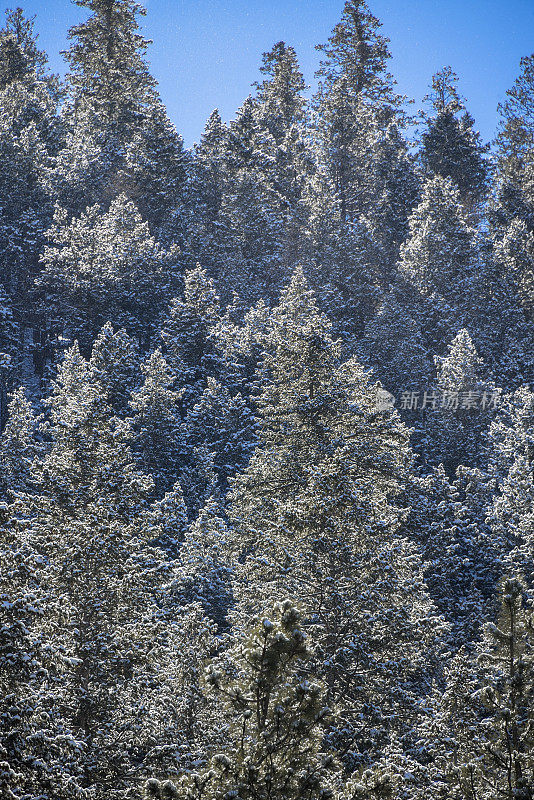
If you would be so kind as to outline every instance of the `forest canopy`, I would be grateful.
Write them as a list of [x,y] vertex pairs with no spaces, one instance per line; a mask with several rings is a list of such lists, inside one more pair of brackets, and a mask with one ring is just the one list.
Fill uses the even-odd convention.
[[0,42],[0,796],[12,800],[534,800],[534,56],[526,54],[502,105],[494,142],[483,142],[450,65],[433,75],[420,113],[399,94],[390,67],[390,43],[365,0],[348,0],[321,53],[316,92],[310,98],[294,47],[281,40],[259,57],[261,77],[229,123],[214,109],[197,144],[188,149],[170,120],[149,67],[139,19],[147,12],[133,0],[75,0],[87,17],[69,30],[65,78],[52,74],[37,38],[38,23],[19,8],[5,12]]

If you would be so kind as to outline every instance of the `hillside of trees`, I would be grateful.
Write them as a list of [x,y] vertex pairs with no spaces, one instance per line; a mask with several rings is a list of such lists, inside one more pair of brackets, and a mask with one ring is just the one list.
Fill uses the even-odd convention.
[[280,41],[260,57],[261,77],[228,124],[214,109],[199,142],[188,150],[169,118],[147,63],[148,43],[138,28],[144,9],[133,0],[74,0],[87,17],[69,31],[65,79],[52,74],[37,39],[38,23],[18,9],[5,12],[0,38],[0,798],[13,800],[534,800],[534,55],[525,55],[503,103],[494,142],[482,141],[451,66],[430,77],[421,112],[400,95],[389,69],[390,44],[365,0],[349,0],[321,52],[316,91],[311,96],[292,45]]

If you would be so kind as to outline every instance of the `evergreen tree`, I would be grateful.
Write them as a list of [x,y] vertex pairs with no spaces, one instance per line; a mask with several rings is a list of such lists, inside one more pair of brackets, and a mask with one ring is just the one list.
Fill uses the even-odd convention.
[[224,195],[227,191],[230,178],[228,165],[229,139],[228,127],[222,120],[218,109],[214,109],[207,121],[199,143],[194,145],[190,179],[191,193],[194,199],[194,213],[190,222],[186,253],[191,253],[192,267],[201,256],[203,264],[209,263],[209,267],[216,267],[215,261],[211,261],[211,247],[206,240],[211,238],[212,229],[216,226]]
[[26,318],[31,318],[31,308],[27,304],[27,293],[38,270],[39,253],[44,244],[44,234],[50,223],[53,209],[50,193],[49,174],[62,137],[57,116],[57,106],[60,94],[58,79],[48,73],[46,54],[37,48],[37,37],[33,29],[33,19],[26,19],[20,8],[6,13],[6,22],[0,33],[0,157],[2,164],[0,191],[2,198],[0,213],[0,261],[3,286],[8,293],[15,295]]
[[[477,132],[473,130],[474,120],[464,108],[463,103],[457,92],[455,85],[458,79],[455,73],[448,66],[435,74],[432,80],[432,94],[427,98],[432,104],[432,112],[425,116],[426,125],[421,137],[422,147],[420,156],[423,167],[427,175],[440,175],[445,178],[450,178],[458,189],[463,202],[468,210],[476,213],[486,193],[487,167],[484,157],[488,148],[483,145]],[[456,116],[463,110],[462,117]]]
[[158,103],[155,80],[149,74],[145,59],[148,42],[140,35],[138,17],[146,12],[135,0],[76,0],[76,4],[91,11],[91,16],[87,20],[71,28],[68,35],[71,45],[64,55],[69,67],[67,78],[68,96],[63,115],[69,125],[66,144],[60,155],[57,172],[58,192],[61,204],[79,215],[87,206],[97,203],[107,207],[110,201],[125,189],[121,176],[127,150],[153,112]]
[[358,343],[357,351],[364,363],[372,367],[375,375],[398,400],[402,397],[402,392],[414,387],[430,386],[433,378],[433,365],[421,327],[417,320],[412,317],[396,290],[392,289],[377,309],[376,314],[366,323],[363,339]]
[[363,99],[367,102],[383,105],[389,104],[391,108],[396,108],[399,98],[393,92],[394,80],[387,70],[387,65],[390,55],[388,46],[389,40],[380,33],[381,23],[370,11],[364,0],[346,0],[342,14],[341,21],[335,26],[327,44],[316,47],[324,55],[318,75],[324,79],[325,88],[330,87],[338,78],[343,77],[352,96],[358,100]]
[[420,550],[423,562],[425,579],[431,598],[448,623],[447,642],[454,654],[463,646],[472,646],[478,639],[481,627],[492,615],[495,590],[503,572],[505,551],[502,545],[502,538],[495,535],[489,524],[484,521],[484,511],[479,508],[474,514],[460,481],[449,478],[441,464],[423,477],[415,475],[408,482],[404,500],[410,510],[403,527],[407,536],[414,541]]
[[480,668],[479,677],[480,687],[478,696],[485,709],[484,718],[478,728],[479,736],[472,743],[471,761],[460,770],[460,777],[464,798],[480,797],[484,800],[498,796],[528,800],[533,796],[533,726],[534,675],[532,638],[533,634],[532,613],[529,605],[524,602],[524,585],[516,578],[508,578],[503,583],[500,595],[501,608],[497,624],[488,625],[479,656]]
[[136,449],[139,453],[141,468],[154,478],[156,496],[159,498],[175,484],[184,460],[184,446],[179,407],[180,393],[173,389],[175,378],[160,351],[156,350],[141,367],[144,378],[142,386],[133,392],[130,402],[130,406],[134,413],[132,424],[136,437]]
[[505,179],[509,179],[515,190],[521,192],[524,172],[531,162],[534,143],[534,115],[532,109],[532,102],[534,91],[534,54],[522,58],[520,63],[521,71],[512,88],[508,90],[505,102],[499,106],[501,121],[499,133],[497,138],[499,171]]
[[241,394],[231,395],[227,387],[212,378],[208,378],[207,385],[199,399],[186,416],[184,423],[188,445],[195,447],[204,446],[213,454],[213,467],[216,472],[220,491],[224,495],[228,488],[228,480],[238,472],[245,468],[256,441],[256,422],[249,406]]
[[458,304],[467,303],[473,289],[478,259],[475,233],[463,213],[458,192],[449,179],[437,176],[430,179],[425,185],[420,203],[410,217],[410,235],[401,249],[399,270],[414,286],[426,295],[435,293]]
[[256,99],[259,104],[259,114],[261,122],[265,125],[278,146],[283,143],[291,127],[303,121],[305,102],[302,95],[306,88],[303,77],[300,71],[295,51],[284,42],[280,41],[274,45],[270,51],[263,54],[260,72],[266,76],[262,82],[255,84],[257,91]]
[[247,468],[233,483],[231,515],[235,530],[237,623],[282,594],[299,600],[317,645],[315,668],[327,683],[332,701],[342,703],[343,727],[330,729],[331,740],[342,749],[350,767],[379,755],[392,725],[384,726],[384,717],[395,714],[400,731],[407,733],[419,682],[429,678],[419,661],[424,652],[431,662],[432,638],[427,623],[432,614],[414,553],[407,542],[396,535],[401,510],[393,503],[411,459],[406,432],[395,414],[378,410],[378,387],[369,385],[365,371],[353,360],[340,364],[339,345],[330,339],[328,321],[319,311],[301,273],[297,271],[273,314],[261,370],[262,386],[257,402],[260,416],[260,443]]
[[226,655],[235,677],[229,679],[215,664],[207,669],[206,683],[220,697],[227,741],[227,751],[213,755],[207,771],[186,773],[175,788],[171,782],[148,781],[145,790],[147,798],[179,797],[212,799],[232,796],[250,798],[270,797],[274,800],[289,798],[296,800],[326,799],[333,797],[332,782],[335,764],[332,757],[322,753],[321,733],[330,712],[326,704],[324,691],[319,683],[304,677],[303,670],[310,659],[310,649],[302,630],[298,612],[290,602],[275,604],[267,618],[256,618]]
[[14,318],[12,305],[4,289],[0,285],[0,426],[4,425],[7,418],[7,393],[20,374],[21,361],[20,346],[20,326]]
[[[531,320],[534,320],[534,233],[530,232],[525,221],[519,218],[514,218],[504,232],[502,237],[495,240],[494,248],[496,260],[500,267],[504,269],[510,280],[511,288]],[[519,309],[515,308],[516,314],[520,313]]]
[[80,742],[63,716],[59,676],[62,658],[61,648],[53,648],[43,635],[43,622],[59,612],[57,596],[47,588],[43,576],[45,563],[37,543],[17,521],[22,507],[17,503],[9,507],[4,501],[0,507],[0,558],[2,566],[0,577],[0,794],[7,800],[23,800],[29,797],[64,800],[73,800],[84,795],[78,779],[77,763],[79,755]]
[[172,587],[172,600],[181,606],[193,603],[200,605],[208,617],[216,624],[219,631],[223,631],[228,628],[227,615],[232,606],[231,581],[232,567],[228,543],[230,536],[227,524],[218,513],[217,504],[210,500],[200,511],[196,520],[190,525],[184,527],[182,540],[180,544],[178,557],[175,563]]
[[91,379],[91,369],[75,345],[66,355],[47,405],[49,410],[48,447],[45,456],[34,463],[32,474],[33,492],[25,496],[19,514],[44,563],[43,582],[53,594],[55,604],[50,607],[45,643],[61,654],[60,682],[55,693],[63,718],[81,744],[72,775],[79,775],[80,785],[95,798],[121,796],[147,751],[151,736],[145,725],[146,714],[138,700],[141,687],[153,686],[163,659],[171,657],[165,644],[172,639],[172,629],[165,634],[157,604],[168,569],[158,552],[148,546],[147,533],[142,521],[151,480],[135,470],[129,446],[130,435],[126,425],[114,418],[98,387]]
[[39,421],[24,394],[24,390],[20,388],[11,396],[8,408],[8,420],[0,438],[0,470],[2,493],[23,491],[29,488],[31,477],[32,462],[37,456],[41,447],[37,438],[37,429]]
[[156,323],[177,282],[177,267],[178,255],[175,247],[165,252],[150,234],[147,223],[143,222],[134,204],[122,194],[113,201],[107,213],[98,206],[93,206],[78,218],[70,219],[65,210],[57,207],[53,226],[48,234],[49,243],[43,254],[44,270],[38,282],[41,312],[44,318],[55,318],[67,336],[78,338],[84,352],[88,351],[99,330],[109,321],[116,327],[123,327],[144,349],[155,331]]
[[[375,203],[383,203],[384,211],[388,205],[387,196],[380,196],[391,182],[398,160],[391,152],[382,154],[384,136],[376,132],[394,121],[402,101],[394,92],[394,81],[386,69],[389,57],[388,39],[379,32],[381,24],[372,14],[364,0],[346,0],[341,20],[335,27],[327,44],[317,46],[324,56],[317,74],[321,80],[315,100],[317,114],[315,124],[321,161],[326,164],[329,178],[335,187],[342,222],[356,220],[360,214],[370,210]],[[407,190],[398,187],[390,197],[395,199],[389,211],[386,227],[394,228],[393,220]],[[367,202],[369,184],[373,184],[374,191],[371,203]],[[370,154],[377,167],[376,171],[367,169]],[[386,136],[390,147],[396,133],[389,131]],[[397,231],[389,231],[389,238],[395,242]]]
[[214,375],[218,364],[218,357],[214,331],[220,316],[220,301],[212,281],[208,276],[206,271],[198,265],[195,269],[187,271],[184,277],[184,288],[183,297],[175,297],[171,304],[168,316],[163,326],[161,333],[165,357],[177,378],[179,387],[184,387],[186,402],[197,396],[203,389],[208,375]]
[[525,577],[530,587],[534,586],[533,536],[534,532],[534,468],[525,456],[517,455],[505,479],[501,482],[494,498],[493,506],[487,518],[495,531],[510,548],[506,560],[509,569]]
[[487,377],[487,369],[478,354],[468,331],[462,328],[449,345],[447,355],[443,357],[435,357],[437,375],[433,391],[428,392],[428,402],[424,419],[425,457],[427,463],[442,463],[451,472],[461,463],[470,467],[480,460],[482,438],[497,404],[500,393]]
[[305,261],[306,271],[323,307],[330,316],[336,333],[346,340],[349,351],[353,340],[360,336],[366,320],[370,318],[380,297],[378,286],[380,279],[380,252],[364,222],[342,222],[340,206],[335,196],[335,191],[327,175],[318,171],[306,188],[304,200],[308,208],[308,220],[306,228]]
[[98,385],[105,400],[117,414],[122,415],[127,411],[130,394],[140,381],[139,354],[134,342],[122,328],[115,332],[111,323],[106,323],[96,338],[92,347],[90,360],[91,380]]
[[276,147],[274,162],[269,165],[267,179],[278,197],[279,214],[284,228],[286,267],[292,269],[300,253],[299,241],[301,228],[305,222],[301,200],[305,184],[313,171],[312,156],[307,139],[306,126],[306,105],[302,94],[307,88],[300,70],[294,49],[283,42],[277,42],[270,52],[264,53],[260,71],[267,77],[260,83],[256,83],[257,94],[255,99],[258,106],[257,114],[261,126],[265,127],[273,139]]

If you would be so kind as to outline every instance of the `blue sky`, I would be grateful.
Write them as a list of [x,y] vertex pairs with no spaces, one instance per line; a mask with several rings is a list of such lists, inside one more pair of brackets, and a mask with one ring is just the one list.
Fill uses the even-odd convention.
[[[271,48],[276,41],[283,40],[295,47],[307,82],[312,84],[319,57],[313,45],[325,42],[333,26],[340,18],[344,0],[149,0],[145,3],[148,13],[143,22],[143,34],[154,41],[149,53],[152,72],[159,82],[161,94],[171,118],[189,146],[198,139],[212,109],[218,107],[224,119],[229,120],[249,92],[251,83],[257,79],[262,52]],[[460,88],[485,140],[493,138],[497,121],[497,105],[518,74],[520,57],[534,52],[534,0],[370,0],[371,11],[383,21],[383,32],[391,39],[392,71],[398,82],[400,91],[415,99],[418,108],[433,73],[449,63],[460,76]],[[11,5],[21,4],[27,15],[37,14],[36,27],[40,35],[40,46],[48,52],[53,71],[65,71],[59,51],[65,48],[67,27],[87,17],[87,13],[67,0],[15,0]]]

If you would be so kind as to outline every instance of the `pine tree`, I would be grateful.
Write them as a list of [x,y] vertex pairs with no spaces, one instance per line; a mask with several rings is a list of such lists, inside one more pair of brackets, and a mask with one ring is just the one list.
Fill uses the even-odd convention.
[[474,466],[480,459],[482,439],[498,400],[500,393],[488,378],[486,366],[479,357],[469,332],[463,327],[449,345],[445,357],[435,357],[437,375],[433,391],[429,391],[429,404],[426,410],[424,422],[425,446],[425,457],[428,463],[443,463],[448,471],[453,471],[461,463],[467,466]]
[[20,8],[6,13],[6,24],[0,31],[0,156],[2,163],[2,173],[0,177],[0,193],[2,197],[2,207],[0,211],[0,241],[2,281],[7,292],[14,295],[28,318],[32,309],[26,305],[28,290],[38,270],[38,257],[44,243],[44,234],[50,223],[53,209],[48,177],[61,140],[61,131],[56,112],[60,93],[58,79],[48,73],[46,54],[37,48],[37,37],[33,29],[33,19],[27,19]]
[[77,763],[80,743],[61,711],[60,675],[62,656],[60,648],[50,646],[43,634],[43,621],[58,611],[58,598],[47,588],[43,575],[45,563],[37,543],[19,523],[20,503],[9,506],[3,502],[0,506],[0,558],[2,565],[0,580],[0,792],[5,800],[23,800],[29,797],[64,800],[73,800],[84,796],[78,778]]
[[164,596],[162,586],[170,570],[159,552],[148,546],[148,531],[142,522],[152,481],[135,469],[129,446],[131,436],[125,423],[114,418],[96,383],[91,381],[91,370],[75,345],[66,355],[47,405],[49,410],[48,443],[46,455],[34,463],[32,473],[33,493],[24,496],[19,514],[44,563],[43,582],[55,599],[48,610],[45,644],[61,654],[60,680],[55,692],[63,718],[81,744],[72,775],[79,775],[80,785],[96,798],[119,796],[132,779],[136,761],[142,761],[152,738],[146,727],[144,707],[139,702],[140,687],[154,686],[163,659],[171,657],[166,643],[172,641],[172,629],[165,632],[156,601]]
[[140,35],[138,17],[146,12],[135,0],[76,0],[76,4],[91,11],[91,16],[87,20],[71,28],[68,35],[71,45],[64,55],[69,67],[67,78],[68,94],[64,113],[69,129],[65,147],[60,155],[57,174],[60,202],[75,214],[81,213],[86,206],[98,203],[106,207],[113,198],[123,191],[120,175],[125,162],[124,153],[146,122],[158,101],[155,81],[149,74],[145,59],[148,42]]
[[534,116],[532,110],[532,99],[534,91],[534,56],[530,55],[522,58],[520,63],[521,71],[513,86],[507,93],[507,99],[499,107],[501,118],[499,134],[497,138],[499,171],[505,179],[509,179],[512,186],[515,190],[521,192],[523,171],[530,165],[534,142]]
[[194,149],[194,162],[193,166],[195,197],[207,224],[215,221],[221,206],[223,194],[226,190],[229,176],[227,172],[228,140],[228,128],[222,120],[218,109],[214,109],[207,121],[199,142]]
[[131,392],[138,384],[140,379],[139,354],[134,342],[122,328],[115,332],[111,323],[106,323],[96,338],[92,347],[89,362],[91,370],[91,380],[97,384],[105,400],[118,415],[124,415],[127,410]]
[[303,199],[308,209],[304,264],[311,283],[321,303],[331,318],[335,332],[346,340],[349,352],[353,340],[359,338],[366,321],[371,317],[380,297],[379,286],[381,275],[380,252],[365,223],[358,222],[343,222],[335,191],[327,175],[318,171],[306,188]]
[[[431,660],[432,637],[426,623],[432,614],[414,552],[406,541],[396,536],[400,514],[394,500],[411,459],[406,432],[395,414],[378,410],[378,387],[369,385],[367,375],[355,361],[339,362],[339,345],[330,339],[328,321],[320,312],[299,270],[273,313],[261,370],[261,391],[257,401],[260,419],[260,443],[247,468],[233,483],[230,514],[234,524],[236,575],[233,589],[237,599],[236,624],[282,594],[299,600],[305,615],[304,619],[317,644],[315,668],[327,683],[332,700],[343,704],[343,728],[330,730],[331,740],[342,749],[349,767],[377,756],[387,739],[385,716],[394,715],[405,734],[421,676],[416,665],[425,652]],[[402,698],[396,695],[399,682],[403,684]]]
[[496,141],[496,170],[489,214],[493,234],[497,240],[502,239],[509,225],[516,219],[525,223],[530,233],[534,230],[534,165],[532,157],[534,138],[534,120],[532,112],[532,101],[534,89],[534,55],[529,55],[520,60],[521,71],[513,86],[507,93],[507,99],[499,106],[500,118],[499,132]]
[[[534,233],[529,230],[525,221],[519,218],[514,218],[504,232],[502,238],[495,239],[494,248],[496,260],[500,267],[504,269],[509,278],[512,289],[531,320],[534,320]],[[516,309],[517,314],[520,309]]]
[[534,532],[534,467],[525,456],[517,455],[506,477],[500,484],[494,499],[493,507],[488,515],[488,519],[493,528],[510,549],[506,558],[506,563],[510,571],[524,576],[530,587],[534,586],[533,536]]
[[12,305],[4,289],[0,285],[0,426],[5,424],[7,416],[7,395],[9,390],[20,376],[20,326],[14,317]]
[[473,777],[477,768],[476,759],[472,758],[474,749],[480,742],[480,723],[483,716],[483,708],[477,696],[477,674],[476,655],[471,647],[464,646],[444,665],[443,681],[436,685],[430,697],[426,700],[424,713],[419,726],[420,738],[419,742],[421,759],[424,765],[420,773],[412,796],[418,800],[474,800],[480,796],[474,788]]
[[[432,600],[449,625],[446,639],[453,654],[464,646],[471,647],[477,640],[482,626],[493,614],[493,603],[497,584],[503,572],[505,551],[502,545],[502,538],[494,533],[484,518],[484,508],[488,498],[487,494],[482,508],[472,508],[461,480],[449,478],[441,464],[423,477],[414,474],[408,482],[403,503],[411,509],[403,526],[404,533],[419,547],[424,567],[425,580]],[[489,499],[493,495],[488,487]]]
[[300,71],[295,51],[284,42],[280,41],[276,43],[270,51],[263,54],[260,72],[266,76],[262,82],[255,84],[257,91],[256,98],[259,104],[259,114],[261,122],[265,125],[278,145],[283,143],[291,127],[303,120],[305,102],[302,95],[306,88],[303,77]]
[[256,422],[249,406],[241,394],[231,395],[227,387],[212,378],[208,378],[206,387],[196,404],[191,408],[184,421],[185,436],[189,445],[194,447],[205,446],[213,455],[213,467],[216,473],[220,492],[224,495],[228,488],[229,480],[239,471],[245,468],[256,441]]
[[122,194],[113,201],[107,213],[98,206],[93,206],[78,218],[70,219],[66,210],[57,207],[53,226],[48,233],[49,243],[43,254],[44,270],[38,281],[41,312],[44,318],[56,318],[67,337],[78,338],[84,352],[88,352],[95,337],[105,323],[110,322],[117,327],[123,327],[144,349],[154,333],[158,318],[172,294],[178,278],[178,255],[175,248],[165,251],[150,234],[147,223],[143,222],[134,204]]
[[472,290],[478,258],[475,234],[463,213],[458,192],[449,179],[437,176],[430,179],[425,185],[420,203],[410,217],[410,235],[401,249],[399,270],[414,286],[426,295],[435,293],[458,304],[467,302],[469,294]]
[[308,146],[306,131],[306,102],[303,96],[306,86],[293,48],[283,42],[277,42],[269,52],[264,53],[260,70],[266,77],[262,82],[254,84],[257,91],[255,99],[258,106],[258,120],[273,138],[276,148],[275,159],[267,177],[278,196],[279,207],[287,238],[286,253],[288,269],[292,267],[298,256],[298,245],[299,231],[304,221],[300,202],[304,186],[313,169],[311,152]]
[[154,478],[156,496],[160,498],[173,487],[183,466],[184,456],[184,445],[179,404],[181,393],[173,389],[175,378],[160,350],[156,350],[141,367],[144,378],[142,386],[133,392],[130,402],[130,406],[133,412],[132,426],[136,437],[136,449],[139,454],[141,468]]
[[505,396],[489,429],[486,446],[489,474],[493,476],[496,483],[495,491],[485,510],[487,520],[495,533],[502,540],[503,561],[508,571],[520,574],[531,583],[534,577],[532,559],[532,499],[534,472],[534,394],[524,387],[511,395]]
[[479,657],[480,667],[479,677],[480,685],[478,696],[485,709],[484,717],[478,729],[479,738],[473,742],[471,763],[460,771],[462,790],[466,798],[480,797],[484,800],[498,796],[528,800],[533,796],[533,782],[534,778],[532,758],[534,725],[533,711],[534,701],[533,627],[531,607],[524,602],[524,585],[516,578],[508,578],[503,583],[500,595],[501,608],[497,624],[488,624]]
[[390,41],[379,32],[381,23],[370,11],[364,0],[346,0],[342,14],[341,21],[335,26],[327,44],[317,46],[318,50],[323,53],[323,59],[318,75],[323,78],[327,88],[341,77],[345,78],[351,94],[357,100],[363,99],[367,102],[385,105],[389,103],[392,108],[396,107],[399,99],[393,92],[394,80],[387,70],[387,63],[390,57],[388,45]]
[[290,602],[275,604],[267,618],[255,618],[225,657],[236,676],[230,679],[215,665],[209,666],[206,676],[207,685],[220,697],[227,744],[227,750],[212,757],[207,771],[185,774],[176,787],[170,782],[149,781],[145,788],[146,798],[174,797],[216,799],[231,796],[250,798],[270,797],[274,800],[289,798],[296,800],[326,799],[333,797],[332,782],[335,765],[333,758],[322,753],[321,732],[330,713],[322,686],[312,679],[304,677],[303,671],[310,660],[310,650],[301,626],[299,613]]
[[374,374],[397,399],[401,398],[403,392],[414,387],[420,388],[431,385],[434,370],[421,327],[417,320],[412,317],[396,290],[392,289],[377,309],[376,313],[366,324],[363,337],[358,344],[357,351],[365,364],[372,367]]
[[176,377],[179,387],[184,389],[184,403],[190,406],[204,388],[207,377],[217,374],[219,358],[216,344],[215,329],[220,317],[220,300],[216,292],[213,282],[208,276],[206,271],[198,265],[195,269],[187,271],[184,277],[184,288],[183,297],[175,297],[171,304],[168,316],[161,331],[164,355]]
[[[375,128],[383,128],[396,116],[402,101],[394,92],[394,81],[386,69],[389,56],[388,39],[379,32],[381,24],[372,14],[364,0],[347,0],[344,6],[341,21],[335,26],[328,43],[316,48],[324,54],[317,75],[321,80],[315,100],[317,115],[316,124],[321,160],[325,162],[338,198],[342,221],[355,220],[365,204],[360,196],[359,184],[366,171],[366,157],[371,149],[368,143],[369,138],[375,139]],[[375,160],[378,155],[375,144]],[[402,191],[396,197],[402,197]]]
[[217,287],[223,299],[231,301],[235,292],[249,305],[261,297],[274,298],[287,276],[289,243],[284,222],[285,214],[290,228],[293,218],[288,207],[287,198],[282,197],[283,185],[277,186],[279,180],[290,184],[286,189],[291,190],[291,169],[285,173],[283,165],[278,169],[276,161],[278,151],[275,140],[260,120],[258,104],[250,95],[237,112],[236,117],[229,125],[225,161],[225,186],[216,220],[208,227],[202,241],[199,256],[204,264],[217,276]]
[[126,149],[124,163],[116,181],[118,189],[136,204],[144,220],[148,221],[152,235],[168,250],[174,245],[185,246],[191,221],[190,175],[191,171],[191,157],[184,147],[183,140],[169,119],[162,103],[159,99],[153,103]]
[[[462,99],[458,95],[455,85],[458,79],[455,73],[448,66],[435,74],[432,80],[432,94],[425,99],[430,101],[433,107],[430,114],[425,116],[426,125],[421,137],[422,147],[420,156],[423,167],[427,175],[440,175],[445,178],[450,178],[458,189],[463,202],[467,209],[476,215],[487,189],[486,185],[488,168],[484,157],[488,148],[483,145],[479,134],[473,130],[474,120],[465,109]],[[456,116],[463,110],[462,117]]]
[[40,447],[37,437],[37,429],[39,422],[30,403],[25,396],[24,390],[20,388],[11,395],[8,407],[7,422],[0,438],[0,473],[3,496],[8,492],[20,492],[28,489],[31,478],[32,463],[39,453]]
[[233,602],[231,590],[231,576],[233,569],[230,556],[229,542],[230,534],[227,524],[219,514],[216,503],[209,501],[200,511],[196,520],[190,525],[184,527],[183,535],[175,565],[172,587],[172,600],[181,606],[193,603],[199,604],[207,616],[216,624],[219,631],[227,630],[229,625],[227,617]]

